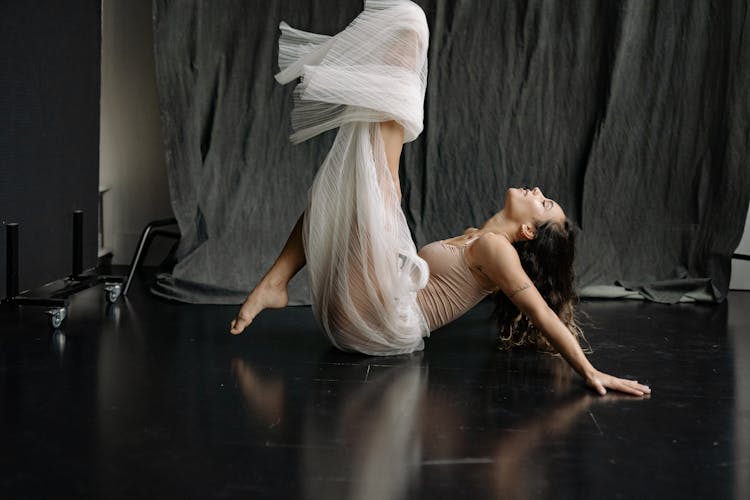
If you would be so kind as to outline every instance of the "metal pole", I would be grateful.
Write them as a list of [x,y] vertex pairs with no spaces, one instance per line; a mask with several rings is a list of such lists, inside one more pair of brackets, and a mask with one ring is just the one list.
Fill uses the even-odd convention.
[[83,210],[73,210],[73,269],[72,267],[73,277],[79,276],[83,270],[83,257],[82,253],[83,245]]
[[19,256],[18,247],[19,223],[6,223],[6,298],[10,301],[18,294],[19,288]]

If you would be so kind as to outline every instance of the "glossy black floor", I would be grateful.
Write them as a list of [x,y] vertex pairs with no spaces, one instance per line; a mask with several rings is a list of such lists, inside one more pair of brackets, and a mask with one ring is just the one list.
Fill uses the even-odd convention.
[[532,352],[495,352],[486,303],[450,326],[433,333],[423,354],[380,359],[337,352],[324,341],[307,306],[264,312],[243,336],[226,333],[236,307],[187,305],[162,300],[147,294],[148,274],[141,275],[127,299],[108,307],[99,288],[75,295],[63,331],[51,332],[41,309],[28,307],[17,313],[0,310],[0,498],[305,498],[314,499],[369,498],[750,498],[750,293],[735,292],[720,306],[683,305],[669,306],[636,302],[585,302],[580,308],[590,315],[587,333],[595,352],[590,356],[596,367],[649,384],[654,394],[648,399],[590,393],[560,359]]

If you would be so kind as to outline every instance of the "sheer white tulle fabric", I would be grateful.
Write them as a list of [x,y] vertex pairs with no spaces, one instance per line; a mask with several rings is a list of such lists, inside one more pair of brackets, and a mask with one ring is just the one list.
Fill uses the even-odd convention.
[[424,12],[414,3],[404,0],[368,0],[362,13],[341,32],[332,37],[296,30],[282,21],[280,25],[278,82],[285,83],[301,78],[294,91],[294,108],[292,112],[292,143],[301,142],[330,129],[339,128],[331,149],[317,172],[311,188],[303,226],[303,237],[315,316],[334,345],[341,349],[375,355],[391,355],[421,350],[430,331],[416,300],[416,292],[426,285],[429,273],[426,262],[417,255],[388,166],[379,122],[397,120],[404,128],[404,143],[414,140],[422,130],[427,71],[428,30]]

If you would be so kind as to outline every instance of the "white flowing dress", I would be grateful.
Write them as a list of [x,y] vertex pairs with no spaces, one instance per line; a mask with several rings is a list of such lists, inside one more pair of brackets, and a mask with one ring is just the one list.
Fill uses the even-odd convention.
[[406,0],[366,0],[363,12],[342,31],[334,36],[321,35],[294,29],[283,21],[280,25],[278,82],[285,84],[301,77],[294,91],[291,142],[299,143],[333,128],[339,129],[330,151],[317,172],[310,191],[303,227],[303,239],[309,275],[314,314],[332,343],[340,349],[374,355],[401,354],[423,349],[429,328],[416,300],[416,292],[426,285],[429,275],[427,263],[417,255],[388,165],[379,122],[394,120],[404,126],[404,142],[413,141],[422,132],[429,32],[424,13],[418,5]]

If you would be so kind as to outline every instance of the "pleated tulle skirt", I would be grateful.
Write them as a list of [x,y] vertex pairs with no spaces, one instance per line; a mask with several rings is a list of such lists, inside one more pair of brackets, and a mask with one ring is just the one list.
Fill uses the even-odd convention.
[[315,316],[334,345],[342,349],[376,355],[400,354],[422,349],[429,329],[416,300],[416,292],[426,285],[429,273],[426,262],[417,255],[388,165],[379,124],[394,119],[404,126],[404,142],[414,140],[422,130],[424,100],[427,72],[426,58],[429,34],[424,13],[416,4],[405,0],[366,1],[364,11],[343,31],[333,36],[320,35],[294,29],[282,22],[280,28],[278,82],[285,83],[301,78],[295,89],[291,140],[296,143],[337,127],[338,133],[310,188],[303,228],[303,237]]

